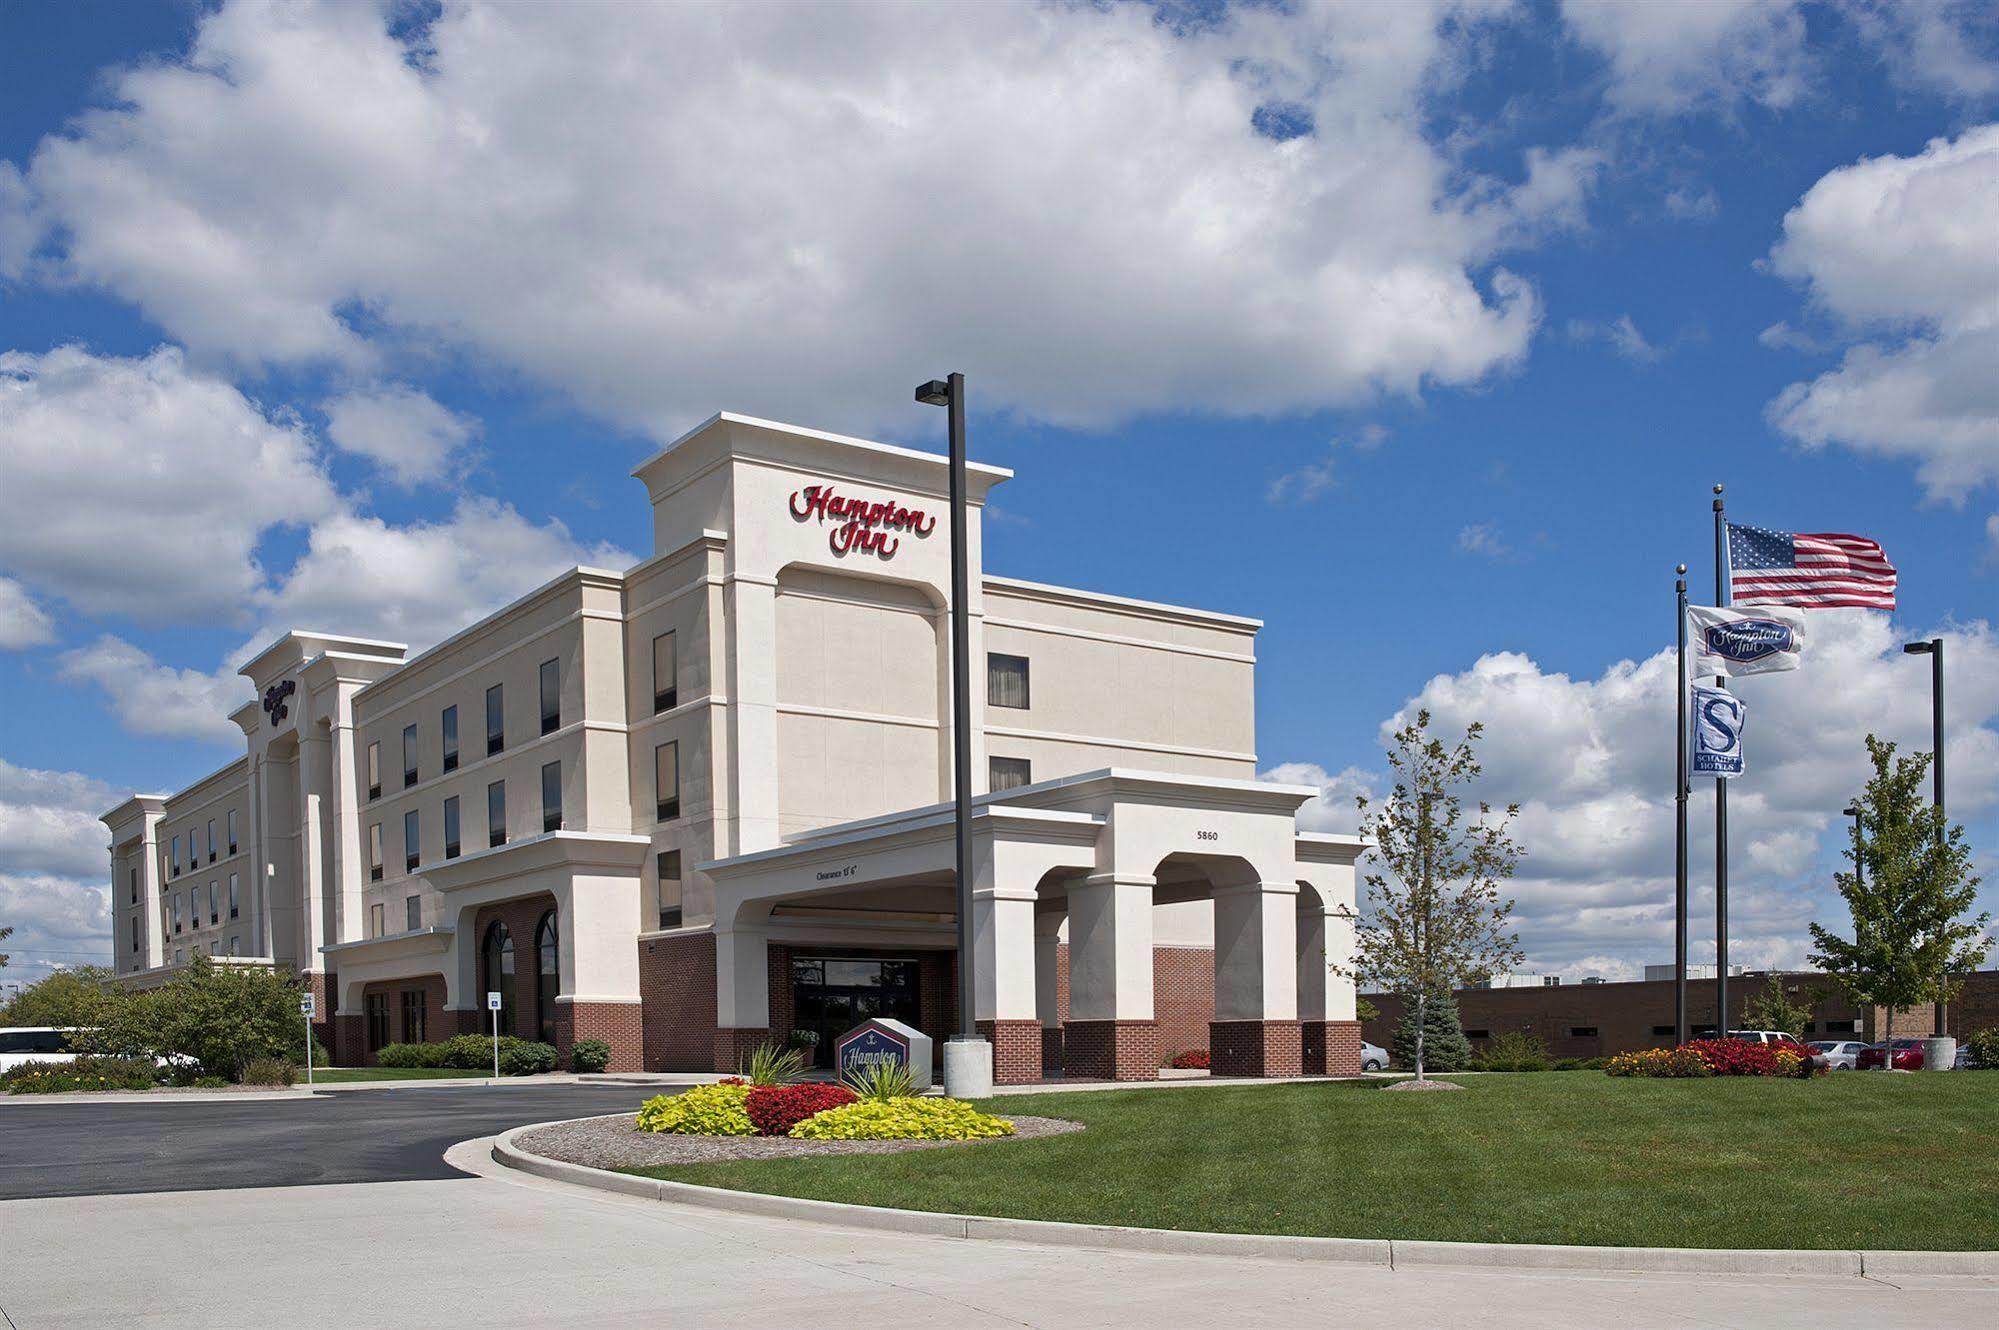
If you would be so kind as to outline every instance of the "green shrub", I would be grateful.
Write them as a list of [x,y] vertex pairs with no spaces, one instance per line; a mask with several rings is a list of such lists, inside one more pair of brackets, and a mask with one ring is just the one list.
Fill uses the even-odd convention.
[[751,1086],[739,1080],[733,1079],[716,1084],[696,1087],[678,1094],[656,1096],[643,1103],[636,1117],[636,1128],[643,1131],[701,1135],[748,1136],[757,1130],[748,1115],[746,1105]]
[[1568,1058],[1556,1059],[1551,1065],[1551,1069],[1557,1071],[1569,1071],[1602,1070],[1607,1062],[1606,1058]]
[[1545,1045],[1536,1037],[1522,1031],[1508,1031],[1497,1035],[1477,1061],[1478,1069],[1488,1071],[1543,1071],[1549,1069],[1550,1062]]
[[202,1089],[218,1089],[227,1088],[231,1082],[222,1077],[213,1075],[203,1074],[194,1078],[192,1082],[193,1088]]
[[1999,1070],[1999,1028],[1988,1028],[1970,1034],[1965,1041],[1969,1062],[1977,1068]]
[[0,1074],[0,1089],[12,1094],[150,1090],[158,1083],[157,1068],[147,1059],[85,1056],[63,1063],[34,1062],[23,1064]]
[[910,1097],[914,1091],[914,1077],[903,1063],[884,1061],[864,1063],[842,1079],[862,1102],[886,1102]]
[[583,1074],[603,1073],[607,1068],[611,1053],[609,1042],[594,1039],[578,1040],[572,1047],[571,1057],[572,1071]]
[[505,1076],[519,1076],[553,1072],[557,1065],[557,1051],[552,1045],[535,1041],[514,1040],[502,1042],[499,1062],[501,1074]]
[[243,1084],[287,1087],[294,1084],[298,1075],[298,1068],[287,1059],[258,1059],[245,1064],[242,1073]]
[[439,1068],[445,1066],[448,1045],[441,1042],[388,1043],[376,1052],[376,1061],[379,1066],[390,1068]]
[[964,1101],[943,1098],[905,1097],[881,1100],[864,1100],[820,1112],[791,1128],[792,1138],[810,1140],[967,1140],[995,1138],[1014,1133],[1012,1122],[980,1112]]
[[803,1053],[795,1049],[782,1047],[773,1042],[767,1041],[758,1045],[738,1068],[738,1074],[752,1086],[768,1087],[792,1083],[799,1079],[804,1069]]
[[301,1040],[299,1000],[305,989],[299,978],[263,966],[216,966],[208,956],[199,954],[167,984],[112,1003],[103,1010],[99,1027],[79,1031],[73,1040],[80,1053],[146,1058],[167,1057],[192,1061],[201,1077],[236,1078],[250,1060],[289,1057]]
[[115,974],[108,966],[80,966],[50,973],[42,979],[21,988],[11,1000],[0,1004],[0,1026],[76,1029],[102,1026],[112,1009],[127,998],[127,992],[102,986]]

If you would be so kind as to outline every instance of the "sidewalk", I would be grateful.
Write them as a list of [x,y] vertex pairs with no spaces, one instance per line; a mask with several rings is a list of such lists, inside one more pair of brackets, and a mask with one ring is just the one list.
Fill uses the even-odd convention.
[[454,1088],[470,1086],[503,1086],[509,1088],[531,1088],[568,1085],[628,1085],[638,1089],[667,1089],[722,1080],[719,1073],[611,1073],[587,1075],[557,1072],[518,1077],[478,1076],[348,1081],[307,1085],[302,1081],[290,1088],[270,1087],[205,1090],[169,1088],[131,1092],[89,1092],[28,1095],[0,1094],[0,1107],[31,1104],[122,1103],[172,1104],[187,1103],[302,1101],[348,1092],[417,1088]]

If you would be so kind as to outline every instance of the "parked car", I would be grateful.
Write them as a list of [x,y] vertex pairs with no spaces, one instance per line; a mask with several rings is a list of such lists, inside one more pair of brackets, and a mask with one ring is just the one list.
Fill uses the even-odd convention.
[[1820,1040],[1808,1044],[1814,1062],[1831,1070],[1851,1070],[1855,1068],[1857,1056],[1869,1046],[1864,1041],[1848,1040]]
[[1786,1048],[1803,1058],[1809,1059],[1813,1051],[1787,1032],[1778,1030],[1729,1030],[1728,1038],[1748,1042],[1759,1043]]
[[1385,1049],[1363,1041],[1361,1053],[1362,1068],[1364,1072],[1384,1071],[1387,1067],[1389,1058]]
[[[1898,1070],[1919,1071],[1924,1069],[1923,1040],[1898,1038],[1893,1041],[1892,1067]],[[1861,1050],[1856,1059],[1856,1070],[1878,1070],[1883,1066],[1884,1044],[1874,1043]]]
[[68,1063],[77,1056],[71,1051],[68,1036],[63,1030],[52,1027],[0,1027],[0,1073],[30,1063]]

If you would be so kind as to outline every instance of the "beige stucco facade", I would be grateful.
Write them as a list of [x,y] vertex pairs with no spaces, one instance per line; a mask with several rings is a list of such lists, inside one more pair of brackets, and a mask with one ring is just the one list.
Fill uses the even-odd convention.
[[[647,942],[704,933],[716,938],[716,1026],[728,1030],[767,1024],[763,951],[772,941],[948,946],[951,932],[947,465],[931,454],[726,414],[713,418],[635,469],[654,511],[653,554],[626,571],[577,568],[413,658],[400,645],[302,630],[285,634],[245,665],[244,756],[179,794],[135,796],[109,813],[119,973],[152,983],[197,950],[259,958],[329,979],[328,1001],[357,1019],[370,986],[425,974],[441,978],[449,1020],[475,1027],[487,979],[480,932],[509,901],[550,899],[562,1004],[596,1013],[641,1003],[639,961]],[[1350,937],[1355,842],[1298,836],[1294,812],[1313,792],[1254,780],[1255,620],[1008,579],[983,572],[983,503],[1009,471],[974,464],[969,483],[974,776],[982,832],[977,927],[981,1019],[1032,1022],[1047,1016],[1050,948],[1069,947],[1071,1020],[1147,1020],[1151,995],[1138,958],[1160,943],[1216,947],[1217,1021],[1351,1020],[1352,985],[1333,972]]]

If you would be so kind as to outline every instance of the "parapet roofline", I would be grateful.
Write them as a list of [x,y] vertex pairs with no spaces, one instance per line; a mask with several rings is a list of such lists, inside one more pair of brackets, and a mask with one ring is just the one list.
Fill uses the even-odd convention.
[[1049,600],[1068,600],[1099,604],[1146,612],[1164,617],[1192,619],[1255,631],[1265,626],[1261,619],[1161,602],[1157,602],[991,574],[985,574],[984,581],[987,585]]
[[357,656],[399,663],[408,646],[403,643],[308,630],[293,629],[287,631],[251,656],[238,671],[239,675],[253,679],[266,672],[263,668],[271,658],[287,647],[295,647],[302,662],[329,650],[344,651]]
[[[728,411],[720,411],[674,439],[631,471],[632,478],[644,479],[644,473],[688,442],[723,424],[738,424],[886,456],[942,467],[948,466],[950,460],[942,454],[828,432]],[[967,471],[989,477],[995,482],[1013,477],[1014,472],[1009,468],[981,462],[967,461]]]

